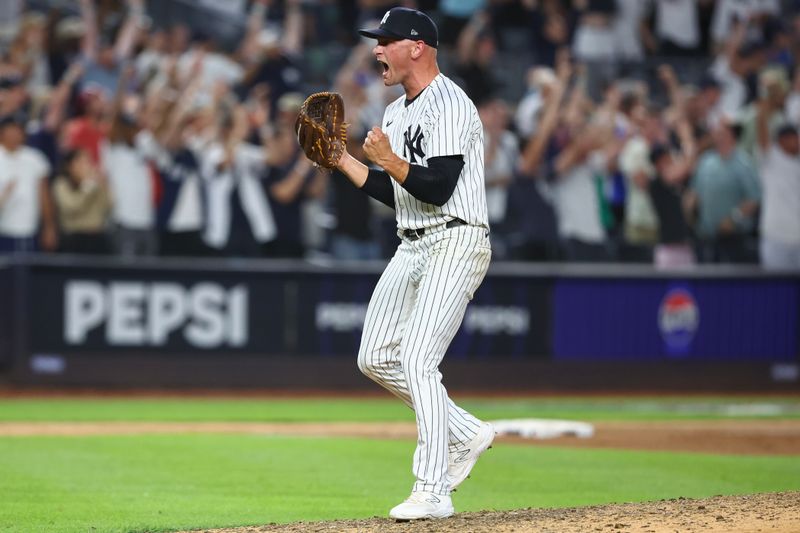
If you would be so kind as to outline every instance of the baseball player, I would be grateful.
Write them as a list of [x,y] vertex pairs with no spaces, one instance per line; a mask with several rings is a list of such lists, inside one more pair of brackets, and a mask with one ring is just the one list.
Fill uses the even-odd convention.
[[410,497],[390,511],[390,517],[400,520],[450,517],[454,512],[450,494],[467,476],[481,454],[490,447],[495,435],[494,428],[451,402],[437,369],[462,321],[467,304],[485,276],[491,256],[485,195],[483,129],[474,104],[456,84],[439,72],[436,56],[439,32],[431,19],[420,11],[396,7],[385,14],[378,29],[360,30],[362,36],[378,39],[373,52],[382,67],[385,86],[400,84],[406,93],[386,108],[381,128],[375,127],[368,133],[363,145],[366,156],[378,169],[371,169],[345,152],[336,166],[360,189],[395,209],[401,243],[380,279],[368,307],[358,358],[359,370],[398,397],[415,411],[419,441],[413,459],[414,486]]

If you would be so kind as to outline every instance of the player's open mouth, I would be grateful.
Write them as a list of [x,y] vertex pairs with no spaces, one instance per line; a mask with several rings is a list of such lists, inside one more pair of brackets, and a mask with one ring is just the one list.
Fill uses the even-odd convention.
[[381,66],[383,70],[384,74],[385,73],[389,71],[389,65],[385,62],[378,60],[378,62]]

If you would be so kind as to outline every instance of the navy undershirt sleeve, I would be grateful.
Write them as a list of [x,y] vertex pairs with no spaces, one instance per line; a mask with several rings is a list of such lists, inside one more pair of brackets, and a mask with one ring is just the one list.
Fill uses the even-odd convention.
[[[449,200],[453,193],[464,165],[463,157],[462,155],[429,158],[427,167],[414,164],[409,165],[409,171],[402,186],[413,196],[420,201],[438,206],[442,206]],[[394,195],[390,176],[383,170],[370,169],[366,180],[361,189],[370,196],[390,207],[395,208]]]
[[429,158],[427,167],[411,164],[406,178],[402,186],[413,196],[420,201],[438,206],[442,206],[449,200],[453,193],[464,165],[463,155]]
[[373,169],[369,169],[367,178],[361,189],[370,196],[391,208],[395,208],[393,188],[391,182],[391,177],[385,171]]

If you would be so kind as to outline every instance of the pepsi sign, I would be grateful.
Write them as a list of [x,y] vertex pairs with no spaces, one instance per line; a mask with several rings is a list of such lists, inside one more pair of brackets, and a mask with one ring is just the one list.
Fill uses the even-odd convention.
[[686,288],[671,288],[661,300],[658,311],[658,327],[668,353],[677,355],[686,354],[698,329],[700,321],[700,314],[696,299]]

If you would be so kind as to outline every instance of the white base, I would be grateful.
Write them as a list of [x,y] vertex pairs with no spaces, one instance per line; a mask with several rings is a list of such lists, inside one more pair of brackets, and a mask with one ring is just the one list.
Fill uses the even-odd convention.
[[594,434],[594,428],[592,424],[574,421],[543,419],[509,419],[491,421],[498,435],[512,435],[534,439],[546,439],[571,436],[581,438],[591,438]]

